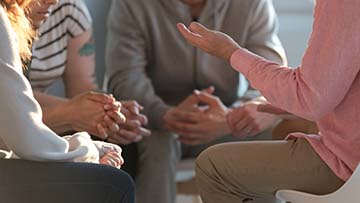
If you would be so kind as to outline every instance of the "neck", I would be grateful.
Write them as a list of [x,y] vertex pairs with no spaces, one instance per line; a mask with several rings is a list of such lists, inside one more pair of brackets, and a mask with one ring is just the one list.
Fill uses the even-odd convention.
[[191,11],[191,15],[193,19],[198,19],[200,16],[205,6],[205,2],[204,4],[191,7],[190,6]]
[[187,0],[182,0],[184,4],[185,3],[188,7],[189,6],[191,14],[191,17],[194,19],[198,19],[200,16],[206,4],[206,0],[195,2],[187,2]]

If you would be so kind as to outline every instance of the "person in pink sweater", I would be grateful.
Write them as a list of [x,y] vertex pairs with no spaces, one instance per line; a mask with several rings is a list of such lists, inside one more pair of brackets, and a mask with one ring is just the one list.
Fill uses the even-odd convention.
[[[332,192],[339,188],[352,174],[360,160],[360,135],[359,131],[360,113],[360,57],[360,11],[360,1],[356,0],[339,1],[335,0],[317,0],[315,9],[313,31],[300,66],[294,69],[282,66],[264,59],[239,46],[227,35],[219,32],[210,30],[197,23],[190,24],[189,29],[182,24],[178,24],[179,30],[189,43],[209,53],[229,61],[234,69],[244,74],[254,88],[258,89],[272,106],[273,111],[285,111],[317,123],[320,131],[317,135],[307,135],[299,133],[290,134],[286,140],[282,141],[248,142],[225,144],[212,147],[200,155],[197,160],[196,173],[200,192],[204,203],[224,202],[228,203],[243,202],[271,202],[275,201],[274,195],[277,189],[293,189],[318,194],[324,194]],[[197,96],[208,103],[215,103],[211,96],[199,92]]]

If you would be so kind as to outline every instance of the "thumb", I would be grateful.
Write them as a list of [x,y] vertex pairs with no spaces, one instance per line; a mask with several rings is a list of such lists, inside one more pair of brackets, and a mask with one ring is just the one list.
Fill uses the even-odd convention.
[[93,101],[102,103],[106,104],[107,103],[111,103],[113,102],[113,98],[110,96],[103,93],[92,92],[88,92],[87,94],[86,92],[86,98]]
[[210,94],[204,91],[201,91],[195,90],[194,93],[197,98],[199,102],[202,102],[210,106],[211,107],[216,107],[221,105],[221,103],[220,99],[216,96]]
[[205,89],[201,90],[201,92],[207,93],[211,95],[215,92],[215,87],[213,86],[211,86]]
[[279,115],[284,114],[288,114],[290,113],[284,110],[274,106],[270,104],[261,104],[257,106],[257,111],[267,113],[275,114]]
[[194,33],[198,34],[202,36],[207,36],[211,31],[201,24],[196,22],[192,22],[189,26],[189,30]]

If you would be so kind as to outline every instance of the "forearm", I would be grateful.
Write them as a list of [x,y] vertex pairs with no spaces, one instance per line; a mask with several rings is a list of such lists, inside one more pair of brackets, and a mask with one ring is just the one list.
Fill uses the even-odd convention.
[[43,122],[48,126],[54,131],[57,133],[62,133],[67,132],[73,130],[71,127],[71,122],[69,118],[72,115],[67,113],[67,109],[66,105],[68,101],[68,99],[63,98],[45,94],[45,93],[38,92],[34,92],[34,95],[36,99],[39,103],[43,111]]
[[82,93],[98,89],[96,82],[95,75],[95,44],[91,28],[78,36],[69,40],[68,47],[67,59],[66,68],[63,76],[66,96],[67,98],[71,98]]
[[43,122],[50,128],[55,132],[59,134],[62,134],[73,130],[71,122],[69,118],[71,115],[67,114],[64,108],[65,104],[59,104],[61,105],[51,107],[43,108]]

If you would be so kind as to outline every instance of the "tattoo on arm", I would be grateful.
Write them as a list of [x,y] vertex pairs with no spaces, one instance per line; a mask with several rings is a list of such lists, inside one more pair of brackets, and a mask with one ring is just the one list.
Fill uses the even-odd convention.
[[80,55],[81,56],[90,56],[94,54],[95,52],[95,41],[93,35],[94,34],[92,34],[88,41],[78,50],[78,52]]

